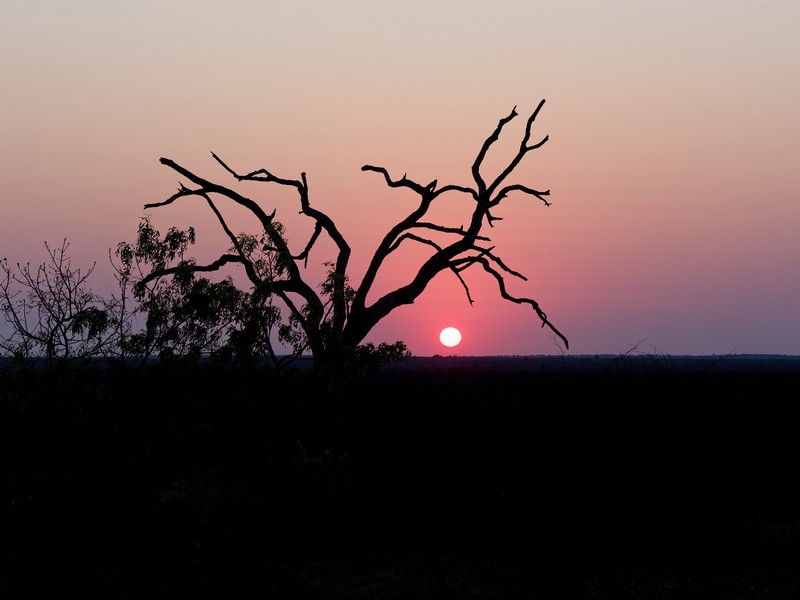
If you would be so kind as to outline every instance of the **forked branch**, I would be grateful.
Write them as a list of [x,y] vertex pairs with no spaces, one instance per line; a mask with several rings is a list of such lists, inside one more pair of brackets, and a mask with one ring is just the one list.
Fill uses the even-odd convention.
[[527,304],[531,306],[538,316],[542,323],[542,327],[547,327],[564,342],[566,349],[570,348],[568,340],[549,320],[546,314],[535,300],[528,298],[520,298],[510,295],[507,290],[502,275],[493,269],[489,261],[482,257],[472,258],[472,262],[480,264],[497,282],[500,294],[503,299],[519,304]]
[[[567,343],[566,339],[554,328],[536,302],[532,299],[511,297],[506,291],[503,273],[525,279],[521,274],[511,269],[489,249],[478,247],[477,241],[489,241],[488,237],[481,235],[482,226],[491,226],[503,219],[492,212],[510,193],[517,192],[535,197],[548,207],[550,190],[540,190],[518,183],[501,186],[514,171],[528,153],[539,148],[548,141],[548,135],[531,144],[533,126],[544,104],[543,99],[527,119],[519,148],[504,169],[488,184],[482,170],[486,157],[508,123],[518,116],[516,107],[506,116],[500,119],[496,127],[481,145],[471,169],[475,187],[450,185],[437,189],[438,180],[424,186],[405,175],[398,179],[393,179],[386,168],[372,165],[363,165],[362,170],[380,173],[389,187],[410,189],[421,197],[417,208],[389,231],[382,241],[374,255],[361,285],[356,292],[353,314],[364,314],[364,321],[352,336],[357,339],[393,309],[403,304],[412,303],[438,273],[448,269],[456,273],[467,291],[470,300],[468,288],[459,273],[472,264],[481,264],[499,283],[502,297],[508,300],[533,306],[541,320]],[[412,240],[431,246],[434,250],[409,283],[383,296],[370,306],[366,306],[366,298],[386,257],[398,249],[404,240]],[[475,202],[468,223],[460,227],[446,227],[421,221],[436,197],[446,191],[459,191],[472,197]],[[451,243],[441,246],[409,232],[415,228],[425,228],[456,236]]]

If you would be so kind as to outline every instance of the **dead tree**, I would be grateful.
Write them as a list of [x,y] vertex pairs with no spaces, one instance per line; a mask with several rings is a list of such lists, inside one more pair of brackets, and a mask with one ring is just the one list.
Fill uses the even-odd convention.
[[[168,158],[159,160],[190,182],[164,201],[144,205],[146,209],[165,206],[187,197],[198,197],[206,202],[231,242],[231,250],[208,265],[189,265],[196,272],[216,271],[228,263],[241,264],[255,292],[272,295],[282,300],[301,329],[316,364],[337,360],[343,350],[357,347],[380,321],[398,307],[413,303],[436,276],[446,270],[456,275],[471,305],[474,301],[462,274],[469,267],[480,267],[496,281],[501,297],[511,302],[530,306],[540,321],[568,346],[568,340],[550,321],[538,303],[530,298],[512,296],[507,290],[505,277],[510,276],[526,280],[524,276],[508,267],[487,243],[491,239],[481,234],[487,224],[491,228],[502,218],[495,216],[495,210],[509,195],[517,193],[532,197],[549,207],[549,190],[540,191],[522,184],[507,181],[526,155],[547,143],[548,135],[531,144],[532,129],[543,104],[543,99],[528,118],[519,148],[505,168],[495,178],[487,178],[482,172],[483,161],[506,125],[517,116],[516,107],[500,121],[483,143],[471,168],[474,185],[438,185],[437,179],[423,186],[405,176],[394,180],[385,167],[364,165],[361,170],[381,174],[390,188],[406,188],[420,197],[416,208],[389,230],[378,246],[359,286],[355,289],[349,288],[347,272],[351,249],[332,219],[310,203],[306,172],[301,173],[300,179],[282,178],[263,168],[247,173],[238,173],[213,152],[212,157],[238,182],[259,182],[292,188],[297,194],[301,214],[313,221],[314,229],[304,248],[296,254],[290,250],[274,209],[270,212],[255,201],[232,189],[199,176]],[[254,261],[242,247],[241,238],[232,232],[216,203],[217,197],[250,210],[263,232],[264,248],[282,268],[266,277],[255,268]],[[403,245],[413,243],[422,244],[430,248],[431,253],[408,282],[370,303],[367,298],[386,259]],[[458,227],[449,227],[425,221],[425,217],[434,202],[445,194],[462,194],[472,199],[472,211],[468,222]],[[322,233],[328,236],[338,249],[321,294],[304,279],[302,270]],[[433,232],[450,241],[444,244],[433,240]],[[149,277],[170,275],[166,270]]]

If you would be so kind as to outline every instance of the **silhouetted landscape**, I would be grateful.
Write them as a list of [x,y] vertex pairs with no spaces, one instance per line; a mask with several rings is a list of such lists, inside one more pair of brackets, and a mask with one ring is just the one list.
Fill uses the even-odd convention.
[[85,598],[180,598],[197,596],[287,598],[796,598],[800,592],[800,498],[795,488],[800,360],[796,357],[622,357],[417,357],[332,384],[304,367],[281,370],[159,363],[141,369],[115,367],[43,370],[4,368],[0,374],[1,597],[24,598],[75,591]]
[[800,600],[800,335],[798,268],[800,125],[800,2],[528,2],[522,1],[338,2],[10,2],[0,4],[2,200],[0,204],[0,600],[440,600]]

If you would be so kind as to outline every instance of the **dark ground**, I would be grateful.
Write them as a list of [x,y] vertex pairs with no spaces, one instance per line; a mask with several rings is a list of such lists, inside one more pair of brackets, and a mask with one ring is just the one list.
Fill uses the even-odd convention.
[[474,359],[422,358],[347,386],[325,387],[303,371],[287,375],[180,367],[53,374],[4,371],[0,381],[0,598],[33,598],[76,591],[83,598],[255,597],[260,598],[800,598],[800,495],[795,488],[800,447],[800,368],[796,359],[780,362],[619,357],[612,359]]

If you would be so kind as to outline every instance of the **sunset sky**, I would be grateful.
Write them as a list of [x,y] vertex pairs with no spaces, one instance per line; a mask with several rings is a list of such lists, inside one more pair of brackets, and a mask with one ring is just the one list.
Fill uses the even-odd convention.
[[[472,185],[470,167],[484,139],[515,105],[521,116],[510,123],[486,165],[487,172],[501,168],[518,146],[524,121],[542,98],[546,101],[534,129],[534,138],[551,137],[542,148],[526,156],[513,181],[552,192],[550,208],[525,195],[509,196],[495,213],[504,218],[488,233],[499,257],[529,280],[508,280],[512,294],[534,298],[570,341],[569,354],[623,353],[633,348],[667,354],[800,354],[800,5],[794,0],[558,1],[487,0],[319,1],[192,0],[86,1],[1,0],[0,11],[0,254],[13,262],[42,262],[45,244],[68,238],[74,264],[97,263],[93,288],[110,294],[113,289],[108,253],[120,240],[132,240],[145,203],[169,198],[182,179],[157,161],[165,156],[218,183],[233,184],[210,156],[211,150],[240,172],[263,167],[286,179],[308,174],[312,205],[333,217],[353,248],[350,281],[357,285],[376,245],[392,225],[416,207],[416,197],[387,187],[379,175],[360,172],[361,165],[374,164],[423,183]],[[373,342],[404,340],[413,354],[510,355],[554,354],[563,351],[529,308],[500,300],[494,281],[477,270],[464,274],[475,302],[471,307],[458,280],[443,273],[416,302],[393,313],[367,339]],[[206,205],[188,201],[149,212],[159,227],[196,225],[198,260],[211,260],[227,248]],[[286,226],[290,243],[299,252],[311,232],[294,198],[270,186],[248,190]],[[388,265],[379,289],[386,291],[407,282],[423,250],[411,248]],[[443,196],[437,214],[444,225],[466,225],[472,207],[464,196]],[[442,347],[438,333],[447,325],[460,328],[464,341],[453,349]],[[321,245],[308,264],[312,275],[333,255]],[[239,230],[255,226],[236,211],[228,213]]]

